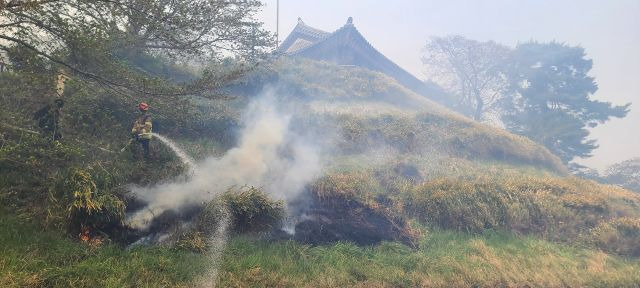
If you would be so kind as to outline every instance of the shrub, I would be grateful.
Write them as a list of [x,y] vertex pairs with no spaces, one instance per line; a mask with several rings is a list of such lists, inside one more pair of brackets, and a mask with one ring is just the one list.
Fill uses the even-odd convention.
[[89,170],[77,169],[71,169],[65,178],[63,178],[57,186],[57,191],[52,196],[57,203],[64,207],[67,214],[68,231],[73,234],[78,233],[82,228],[103,229],[108,228],[113,225],[117,225],[121,224],[124,218],[124,213],[125,205],[123,201],[113,194],[109,192],[105,186],[99,187]]
[[224,237],[228,228],[237,233],[258,233],[270,230],[285,217],[284,202],[271,200],[267,194],[258,188],[252,187],[246,187],[238,188],[234,187],[204,205],[195,219],[194,226],[185,230],[178,235],[176,246],[183,249],[201,253],[207,251],[217,237]]
[[253,232],[260,232],[268,230],[281,222],[285,215],[284,201],[274,201],[264,192],[258,188],[252,187],[236,189],[229,189],[223,196],[223,200],[227,207],[232,219],[233,226],[233,230],[240,233]]
[[0,194],[4,191],[9,192],[6,196],[11,198],[6,202],[15,208],[17,214],[25,214],[29,217],[43,217],[45,209],[41,209],[48,200],[48,188],[56,177],[60,177],[61,171],[65,171],[67,163],[76,160],[81,153],[78,148],[56,141],[52,141],[44,138],[36,132],[27,130],[23,131],[18,127],[6,126],[0,119],[0,172]]
[[221,223],[221,221],[228,217],[228,209],[226,204],[221,198],[217,198],[213,200],[208,202],[202,209],[198,215],[195,222],[195,229],[198,233],[202,233],[202,236],[208,236],[212,235]]

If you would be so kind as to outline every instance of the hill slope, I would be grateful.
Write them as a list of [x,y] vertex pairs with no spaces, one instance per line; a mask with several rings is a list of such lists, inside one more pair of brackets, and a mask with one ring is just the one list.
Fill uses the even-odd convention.
[[[54,143],[42,136],[30,116],[46,100],[27,78],[10,72],[0,75],[0,223],[0,286],[92,287],[100,286],[192,287],[204,277],[230,287],[262,286],[381,286],[541,286],[636,286],[640,268],[640,196],[626,190],[567,176],[559,159],[528,139],[471,121],[403,88],[390,78],[372,71],[309,61],[284,59],[258,70],[227,90],[236,99],[151,98],[158,132],[173,139],[199,162],[197,168],[223,163],[195,176],[167,149],[155,140],[152,144],[153,160],[137,161],[130,152],[118,153],[126,142],[134,99],[70,81],[62,123],[64,138]],[[294,235],[289,235],[271,222],[260,222],[277,214],[270,200],[291,187],[263,185],[265,193],[232,195],[233,218],[227,249],[207,245],[207,234],[221,222],[203,227],[165,212],[166,226],[187,227],[160,247],[127,247],[128,230],[113,223],[123,218],[109,209],[124,203],[130,209],[139,209],[141,204],[131,200],[131,185],[154,189],[156,183],[175,184],[181,189],[169,196],[185,194],[189,176],[197,178],[196,184],[234,183],[220,177],[258,161],[257,168],[278,168],[294,163],[307,152],[318,157],[322,169],[311,171],[292,165],[291,174],[266,173],[261,180],[304,178],[297,199],[286,199]],[[80,218],[103,242],[79,241],[74,206],[101,205],[101,210]],[[264,125],[254,125],[258,133],[247,140],[243,127],[251,124],[259,110],[244,109],[259,98],[262,110],[275,106]],[[201,210],[189,211],[196,220],[213,215],[210,202]],[[248,170],[241,181],[258,177],[262,170]],[[243,155],[244,146],[269,153]],[[269,229],[250,230],[265,223]],[[272,130],[287,130],[285,134],[271,134]],[[222,253],[221,258],[211,257],[211,253]],[[210,274],[212,265],[220,273]]]
[[300,123],[300,130],[315,129],[318,135],[326,135],[331,132],[338,133],[340,150],[350,155],[375,146],[386,145],[406,154],[455,158],[499,162],[538,167],[561,174],[566,173],[566,169],[559,159],[542,146],[527,139],[490,126],[478,123],[445,108],[405,88],[386,75],[361,68],[300,59],[295,60],[283,58],[251,75],[240,84],[230,89],[230,93],[248,96],[267,93],[275,95],[283,111],[295,111],[293,115],[302,115],[301,119],[296,119],[293,123]]

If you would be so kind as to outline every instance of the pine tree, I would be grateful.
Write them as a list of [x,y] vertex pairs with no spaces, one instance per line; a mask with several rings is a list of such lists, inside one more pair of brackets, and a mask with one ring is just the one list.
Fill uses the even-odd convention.
[[595,140],[588,139],[590,127],[594,127],[607,121],[612,117],[626,117],[630,104],[615,107],[611,103],[598,101],[591,98],[598,88],[594,78],[588,75],[592,67],[592,60],[586,59],[584,49],[579,46],[569,46],[558,42],[544,43],[531,42],[518,45],[512,54],[505,69],[505,74],[508,80],[510,96],[503,102],[504,112],[502,119],[508,130],[525,136],[544,145],[567,164],[576,157],[589,157],[594,149],[598,147]]

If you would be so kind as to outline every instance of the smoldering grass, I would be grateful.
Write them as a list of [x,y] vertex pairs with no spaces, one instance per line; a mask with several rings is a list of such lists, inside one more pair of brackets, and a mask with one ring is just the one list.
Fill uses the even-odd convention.
[[58,230],[43,230],[35,224],[27,223],[14,216],[0,212],[0,283],[1,287],[167,287],[189,287],[189,281],[205,271],[207,261],[200,255],[166,247],[154,246],[142,246],[127,250],[117,245],[105,243],[97,248],[71,240]]

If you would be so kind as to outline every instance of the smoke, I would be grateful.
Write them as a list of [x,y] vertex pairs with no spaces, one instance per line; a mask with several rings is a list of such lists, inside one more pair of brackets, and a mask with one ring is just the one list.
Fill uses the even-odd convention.
[[304,186],[320,174],[321,168],[319,150],[289,129],[290,115],[278,110],[278,104],[271,93],[266,94],[252,101],[244,113],[245,122],[239,138],[239,144],[220,158],[210,157],[194,163],[191,176],[186,179],[146,187],[134,186],[130,191],[138,198],[147,203],[147,207],[129,215],[127,222],[131,227],[142,230],[147,229],[155,217],[169,210],[178,211],[182,208],[209,202],[232,186],[250,185],[262,188],[273,197],[288,203],[296,199],[303,190]]

